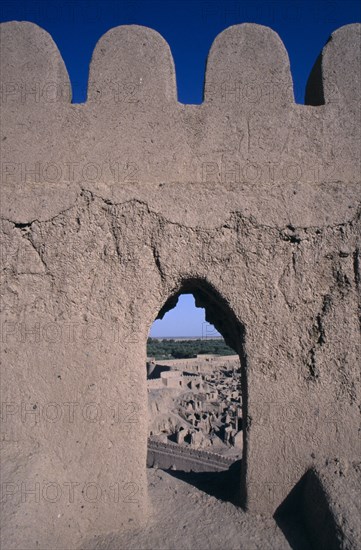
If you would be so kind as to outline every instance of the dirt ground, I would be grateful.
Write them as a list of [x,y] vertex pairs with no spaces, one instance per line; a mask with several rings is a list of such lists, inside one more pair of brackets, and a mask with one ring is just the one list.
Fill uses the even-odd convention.
[[[94,538],[81,548],[86,550],[218,550],[222,548],[229,550],[307,550],[311,549],[301,527],[290,520],[285,526],[279,526],[273,518],[247,514],[240,508],[222,499],[224,495],[219,490],[214,475],[210,474],[200,478],[199,474],[183,474],[155,469],[148,469],[148,475],[151,512],[147,526],[141,530],[121,534],[115,533]],[[209,493],[217,494],[222,498],[217,498]]]

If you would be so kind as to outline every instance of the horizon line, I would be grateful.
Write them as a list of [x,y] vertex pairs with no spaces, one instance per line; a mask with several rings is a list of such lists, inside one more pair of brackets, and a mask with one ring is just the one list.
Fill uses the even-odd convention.
[[201,335],[192,335],[182,336],[178,335],[164,336],[157,336],[149,335],[148,338],[161,338],[165,339],[180,338],[186,339],[187,338],[191,339],[195,338],[200,339],[210,339],[215,338],[220,339],[224,339],[222,335],[212,335],[214,336],[208,335],[207,336]]

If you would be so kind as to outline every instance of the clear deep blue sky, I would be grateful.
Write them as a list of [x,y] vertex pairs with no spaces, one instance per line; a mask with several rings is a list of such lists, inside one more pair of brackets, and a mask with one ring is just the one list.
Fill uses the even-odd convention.
[[[107,30],[117,25],[138,24],[150,27],[158,31],[169,43],[175,61],[179,101],[186,103],[201,103],[206,56],[215,37],[228,26],[244,22],[253,22],[269,26],[279,34],[288,51],[294,83],[296,103],[303,103],[305,85],[310,71],[317,56],[333,30],[348,23],[359,22],[361,18],[361,2],[357,0],[305,0],[301,1],[271,0],[267,1],[211,0],[100,0],[73,0],[69,1],[41,0],[18,1],[14,0],[2,0],[0,11],[0,21],[29,20],[45,28],[53,37],[66,64],[72,84],[74,102],[85,102],[89,62],[96,42]],[[195,310],[193,297],[184,295],[176,309],[166,315],[163,322],[157,321],[152,330],[152,335],[200,335],[212,329],[204,323],[203,310]]]

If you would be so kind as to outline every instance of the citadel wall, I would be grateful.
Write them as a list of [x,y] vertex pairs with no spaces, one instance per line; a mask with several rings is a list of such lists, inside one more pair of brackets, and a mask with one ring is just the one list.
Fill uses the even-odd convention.
[[312,71],[306,91],[306,105],[295,104],[288,55],[281,41],[271,29],[253,24],[236,25],[222,32],[212,44],[206,68],[204,98],[202,105],[185,105],[178,103],[174,65],[169,46],[157,32],[137,25],[113,28],[98,41],[90,66],[88,98],[84,104],[72,104],[68,74],[57,47],[47,32],[29,22],[10,22],[0,26],[1,64],[1,243],[2,433],[3,545],[7,548],[35,548],[29,534],[37,524],[37,540],[42,547],[76,548],[83,536],[144,525],[148,511],[146,472],[147,429],[146,342],[153,320],[175,304],[180,291],[194,292],[197,305],[206,307],[207,317],[241,357],[244,435],[241,487],[242,505],[251,512],[272,514],[298,480],[313,465],[333,456],[351,462],[360,458],[360,173],[360,25],[349,25],[334,32]]
[[147,467],[157,467],[163,469],[169,469],[173,468],[183,471],[203,472],[207,471],[211,472],[228,470],[234,462],[234,458],[228,457],[201,449],[196,449],[178,445],[170,442],[166,443],[154,439],[150,438],[148,440]]

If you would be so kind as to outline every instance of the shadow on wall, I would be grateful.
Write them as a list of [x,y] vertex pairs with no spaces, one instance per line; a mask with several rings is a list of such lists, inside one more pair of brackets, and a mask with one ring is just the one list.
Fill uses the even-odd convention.
[[292,489],[287,497],[275,512],[274,517],[278,525],[283,532],[293,550],[337,550],[346,549],[355,550],[359,546],[354,546],[352,542],[343,540],[341,531],[337,525],[337,521],[331,510],[327,492],[316,472],[311,468],[302,477]]
[[241,476],[241,459],[232,464],[228,470],[217,472],[191,472],[168,470],[168,473],[174,477],[181,480],[214,497],[220,500],[230,502],[238,506],[241,498],[240,491],[240,486],[237,480],[239,480]]

